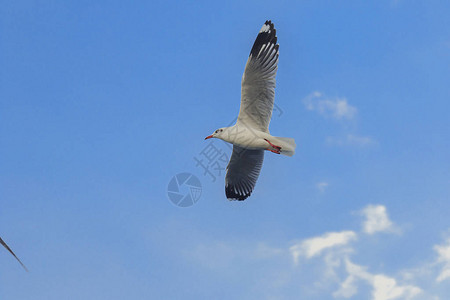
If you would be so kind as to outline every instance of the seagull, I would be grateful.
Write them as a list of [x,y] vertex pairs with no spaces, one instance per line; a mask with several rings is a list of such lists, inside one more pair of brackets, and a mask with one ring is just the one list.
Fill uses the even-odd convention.
[[4,246],[15,258],[22,266],[28,273],[28,269],[25,266],[15,254],[8,245],[4,242],[2,238],[0,238],[0,244]]
[[269,131],[269,125],[273,109],[276,83],[275,79],[278,66],[279,48],[277,41],[276,30],[273,23],[268,19],[264,24],[259,32],[251,50],[245,68],[241,84],[241,102],[239,114],[235,125],[218,129],[204,139],[217,138],[234,145],[232,155],[228,165],[225,181],[225,193],[228,200],[244,200],[250,196],[254,188],[262,167],[265,150],[278,154],[292,156],[295,152],[296,145],[294,139],[290,138],[272,136]]

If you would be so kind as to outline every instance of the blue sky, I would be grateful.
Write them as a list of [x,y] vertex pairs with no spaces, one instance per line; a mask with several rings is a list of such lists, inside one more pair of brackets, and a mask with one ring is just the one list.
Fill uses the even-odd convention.
[[[227,2],[111,1],[0,1],[0,234],[31,271],[27,274],[7,251],[0,249],[0,299],[444,299],[450,292],[450,144],[449,131],[450,3],[443,1],[385,1],[231,1]],[[274,22],[281,48],[275,102],[282,112],[272,117],[271,134],[296,138],[297,152],[292,158],[268,153],[254,193],[244,202],[230,202],[225,199],[223,173],[214,181],[194,162],[208,143],[202,139],[214,130],[229,124],[239,111],[241,73],[256,35],[266,18]],[[180,208],[168,201],[167,186],[174,174],[190,172],[202,182],[201,199],[192,207]],[[218,139],[213,143],[229,157],[230,149]]]

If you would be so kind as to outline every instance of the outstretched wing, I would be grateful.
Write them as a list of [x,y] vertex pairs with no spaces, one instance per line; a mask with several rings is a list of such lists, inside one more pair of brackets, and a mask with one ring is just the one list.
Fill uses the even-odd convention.
[[250,127],[267,133],[272,113],[274,101],[276,83],[275,78],[278,64],[279,46],[277,43],[276,31],[274,25],[271,21],[266,21],[262,27],[254,43],[249,56],[242,79],[241,96],[241,103],[238,121]]
[[0,244],[4,246],[16,259],[22,266],[26,271],[28,271],[26,267],[25,266],[15,254],[5,242],[0,238]]
[[250,150],[234,145],[233,148],[233,152],[229,163],[227,167],[227,172],[225,180],[225,187],[226,197],[231,200],[244,200],[251,195],[261,170],[264,158],[264,150]]

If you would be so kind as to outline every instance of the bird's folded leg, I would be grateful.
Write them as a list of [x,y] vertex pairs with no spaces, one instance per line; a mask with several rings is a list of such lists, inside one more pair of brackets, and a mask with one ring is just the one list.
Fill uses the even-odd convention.
[[267,150],[277,154],[281,154],[280,150],[278,149],[274,150],[269,148],[265,149]]
[[268,140],[267,139],[263,139],[271,145],[269,146],[271,146],[276,149],[278,150],[278,153],[280,149],[281,151],[281,147],[273,144]]

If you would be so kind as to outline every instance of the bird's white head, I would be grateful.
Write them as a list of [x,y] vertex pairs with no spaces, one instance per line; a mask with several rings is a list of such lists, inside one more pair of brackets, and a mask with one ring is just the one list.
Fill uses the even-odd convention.
[[220,128],[215,131],[214,132],[214,133],[206,137],[205,140],[212,138],[216,138],[223,139],[223,138],[225,134],[225,132],[227,128]]

